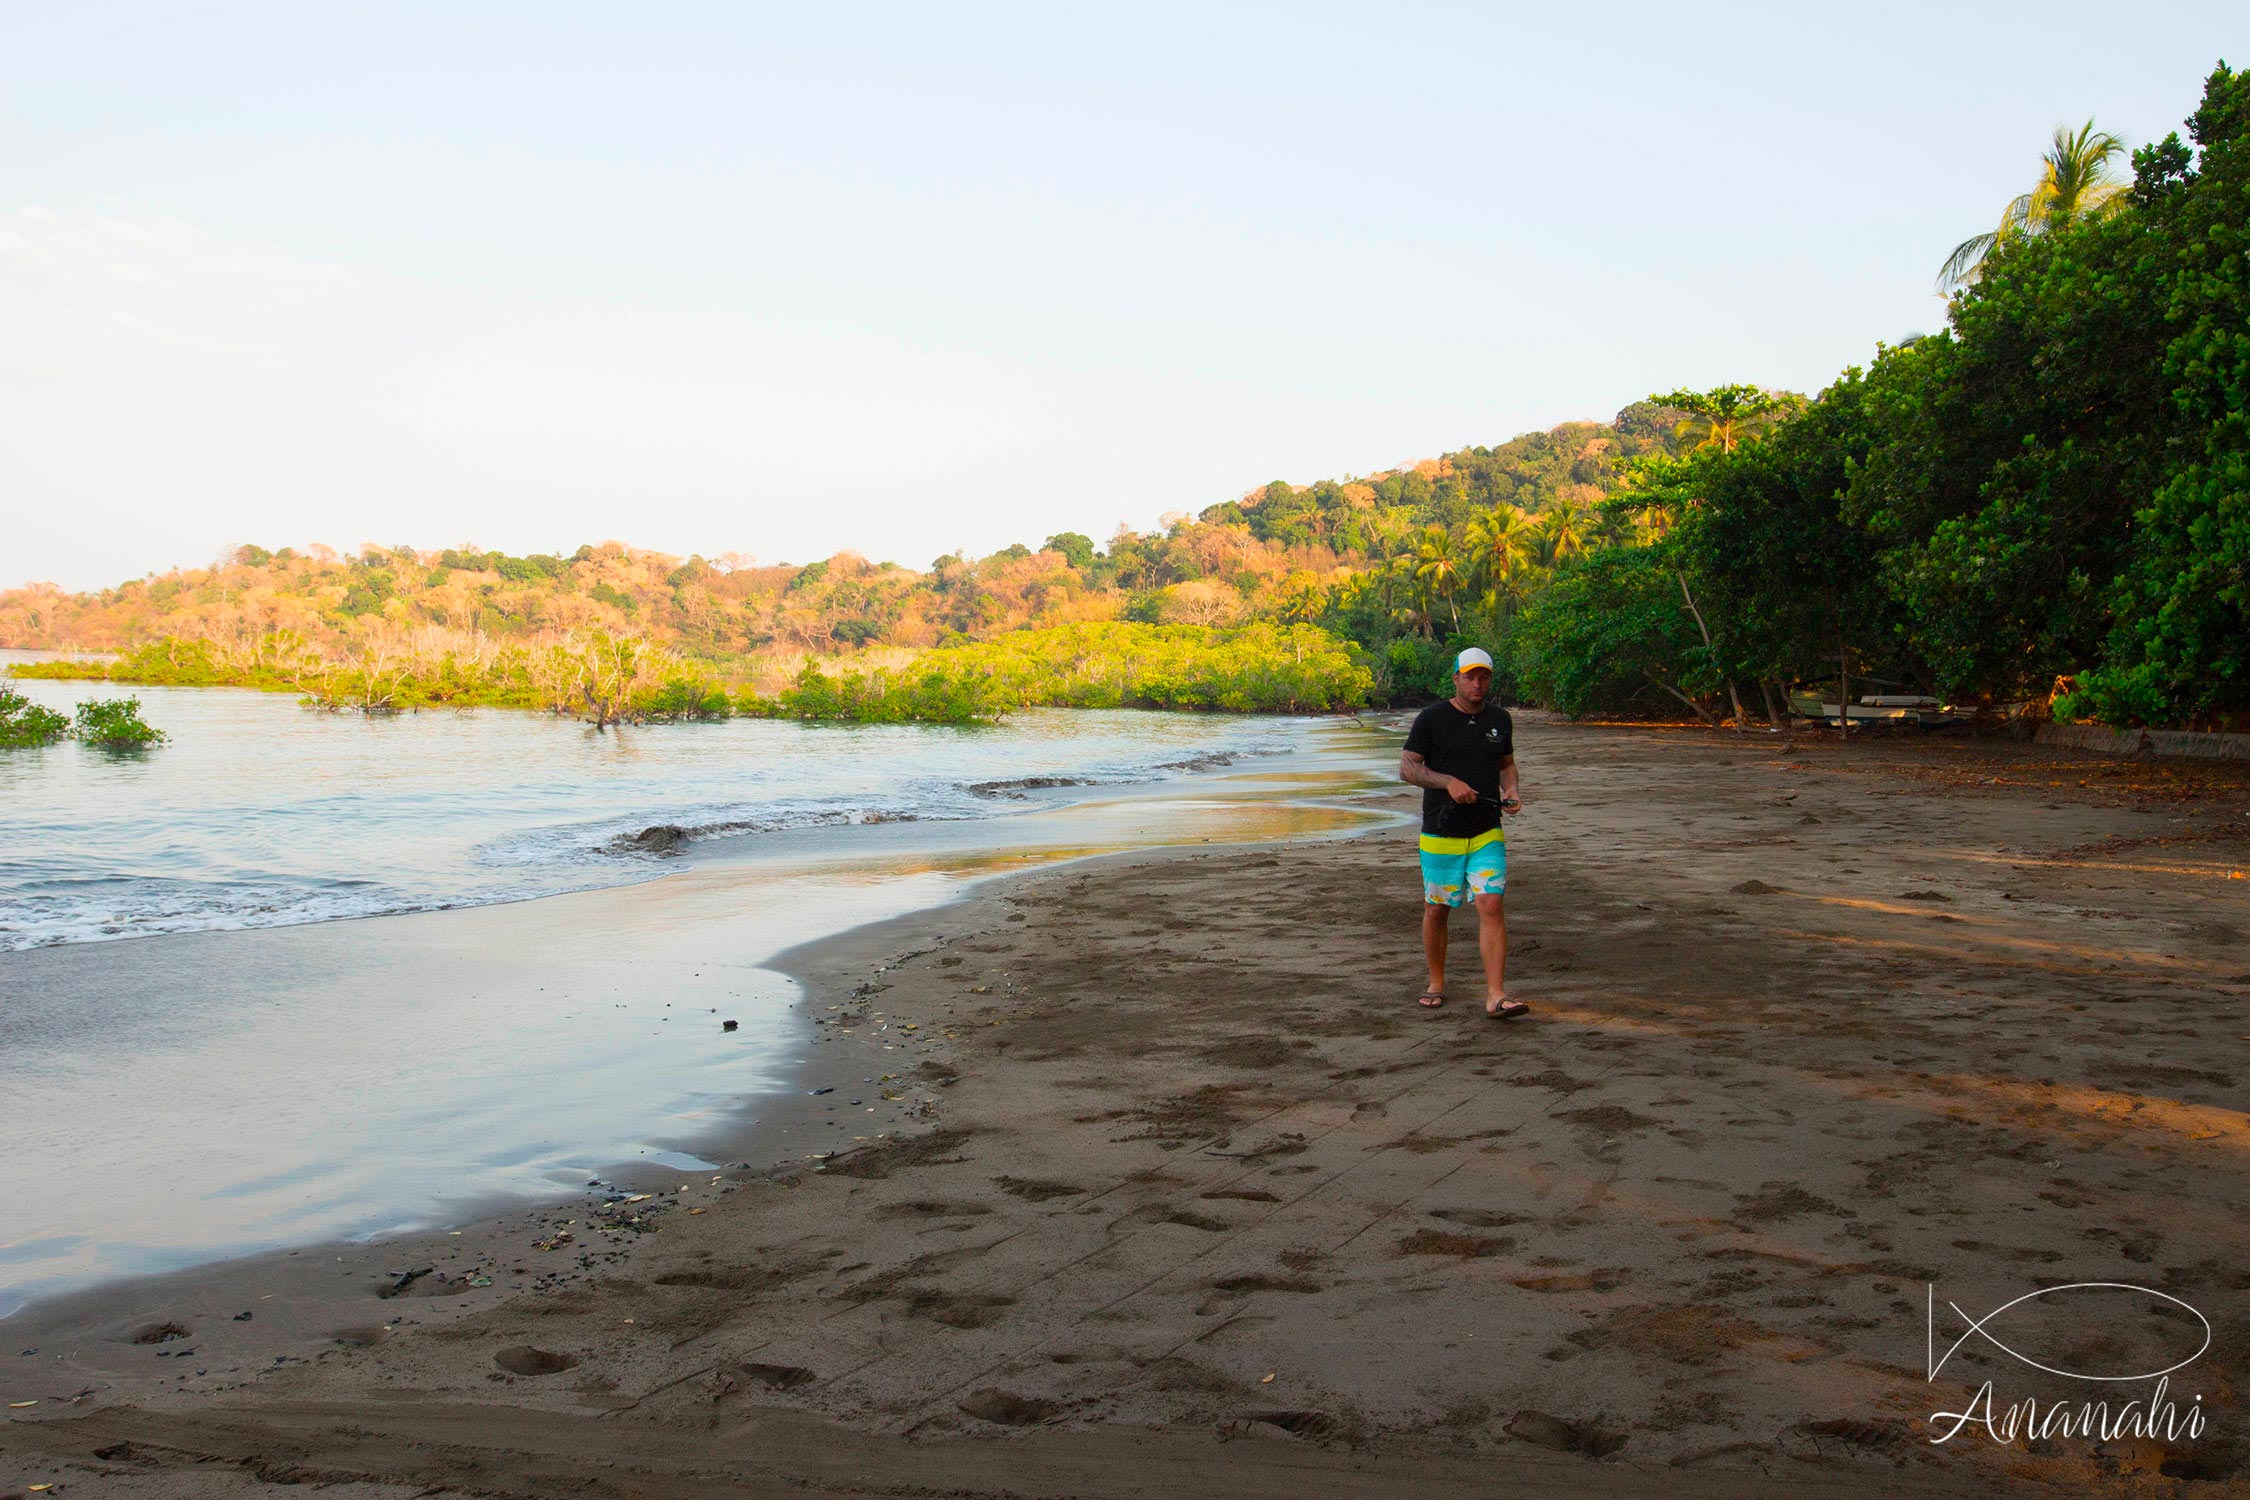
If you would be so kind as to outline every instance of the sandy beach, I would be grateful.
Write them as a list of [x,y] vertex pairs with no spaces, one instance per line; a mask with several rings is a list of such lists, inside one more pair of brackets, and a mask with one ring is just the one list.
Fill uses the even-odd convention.
[[[1360,837],[1097,858],[987,882],[970,901],[858,929],[787,956],[818,1032],[802,1092],[733,1139],[725,1171],[614,1176],[574,1203],[501,1215],[453,1234],[266,1256],[39,1304],[0,1325],[0,1495],[241,1496],[316,1484],[335,1496],[1007,1495],[1011,1496],[2221,1494],[2250,1478],[2250,1116],[2250,772],[2092,757],[1999,741],[1877,742],[1568,725],[1524,714],[1518,743],[1529,810],[1510,825],[1511,991],[1535,1007],[1524,1022],[1488,1022],[1459,964],[1450,1005],[1422,1012],[1407,790],[1360,794],[1396,821]],[[2194,1442],[1931,1442],[1931,1417],[1993,1380],[2003,1400],[2086,1396],[1976,1341],[1927,1378],[1928,1307],[1987,1311],[2036,1288],[2079,1281],[2156,1288],[2209,1321],[2210,1348],[2170,1378],[2207,1427]],[[2074,1322],[2050,1365],[2156,1370],[2181,1341],[2185,1314],[2130,1298]]]

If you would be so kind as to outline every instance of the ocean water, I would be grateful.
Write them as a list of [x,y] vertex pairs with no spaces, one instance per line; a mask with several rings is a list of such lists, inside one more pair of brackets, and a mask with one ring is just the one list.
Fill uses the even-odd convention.
[[651,878],[666,868],[662,854],[629,841],[649,827],[680,827],[701,840],[748,840],[826,825],[995,818],[1041,806],[1058,787],[1007,785],[1032,780],[1092,787],[1150,782],[1286,749],[1294,735],[1276,722],[1160,713],[1032,711],[996,727],[816,726],[770,720],[597,729],[519,710],[461,710],[375,718],[303,708],[289,695],[29,680],[13,684],[35,702],[66,711],[82,698],[137,693],[146,719],[173,736],[167,746],[124,756],[68,744],[0,753],[0,951],[176,932],[271,926],[512,900]]
[[[0,1318],[41,1296],[252,1252],[448,1225],[506,1202],[564,1196],[598,1173],[641,1160],[700,1170],[737,1130],[824,1064],[798,985],[770,964],[785,949],[862,923],[955,900],[977,879],[1042,862],[1165,844],[1337,835],[1383,818],[1345,800],[1386,768],[1396,737],[1351,724],[1134,713],[1027,713],[991,729],[826,727],[757,722],[610,730],[501,710],[369,719],[303,709],[285,695],[142,688],[143,711],[173,742],[141,755],[113,756],[72,745],[0,753],[0,1098],[7,1099],[8,1145],[0,1164]],[[847,1148],[855,1112],[840,1108],[783,1145],[788,1152]],[[28,682],[27,695],[63,709],[102,685]],[[689,830],[688,841],[661,857],[632,837],[654,826]]]

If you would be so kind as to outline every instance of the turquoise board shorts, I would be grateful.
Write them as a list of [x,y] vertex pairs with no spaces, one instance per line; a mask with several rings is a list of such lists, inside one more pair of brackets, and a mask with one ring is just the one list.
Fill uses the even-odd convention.
[[1446,838],[1425,833],[1420,836],[1420,865],[1427,904],[1457,908],[1479,894],[1503,895],[1505,890],[1505,846],[1503,829],[1495,828],[1469,838]]

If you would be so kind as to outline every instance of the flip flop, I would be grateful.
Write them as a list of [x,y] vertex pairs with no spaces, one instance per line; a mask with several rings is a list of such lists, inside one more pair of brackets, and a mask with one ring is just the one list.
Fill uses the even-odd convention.
[[1424,1008],[1436,1008],[1441,1007],[1447,997],[1443,991],[1426,989],[1418,998],[1418,1003]]
[[1504,999],[1497,1009],[1487,1008],[1486,1013],[1491,1019],[1506,1020],[1520,1017],[1528,1013],[1529,1007],[1525,1002]]

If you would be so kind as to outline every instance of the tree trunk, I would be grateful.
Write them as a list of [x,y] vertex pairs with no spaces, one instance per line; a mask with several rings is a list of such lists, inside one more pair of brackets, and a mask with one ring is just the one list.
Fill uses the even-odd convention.
[[1680,701],[1691,709],[1707,726],[1716,727],[1712,715],[1691,697],[1654,674],[1644,671],[1644,675],[1651,683]]
[[1839,720],[1840,738],[1848,744],[1850,730],[1849,709],[1851,705],[1849,689],[1849,653],[1848,642],[1840,625],[1839,632]]
[[[1691,592],[1684,570],[1675,570],[1683,593],[1683,598],[1699,630],[1707,651],[1716,655],[1712,637]],[[1746,714],[1731,675],[1722,675],[1733,709],[1737,732],[1746,732]]]
[[1785,732],[1785,724],[1774,693],[1772,684],[1762,677],[1757,680],[1770,726],[1778,732]]

